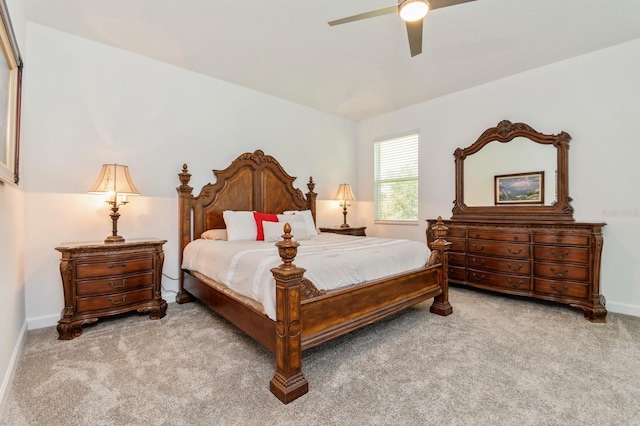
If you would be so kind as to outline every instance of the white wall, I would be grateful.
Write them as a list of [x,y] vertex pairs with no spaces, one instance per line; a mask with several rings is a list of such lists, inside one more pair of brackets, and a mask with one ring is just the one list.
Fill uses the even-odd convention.
[[[59,253],[53,249],[64,241],[101,241],[112,231],[107,207],[101,197],[85,193],[97,177],[101,164],[115,162],[128,165],[133,179],[141,194],[120,210],[119,233],[126,238],[151,236],[167,239],[164,273],[172,277],[178,276],[177,231],[177,175],[185,162],[193,176],[191,184],[198,192],[202,185],[213,180],[212,169],[224,169],[240,153],[261,149],[279,160],[288,173],[298,177],[297,185],[305,192],[309,176],[313,176],[319,201],[318,225],[340,224],[342,216],[337,204],[330,201],[341,182],[355,182],[355,126],[353,122],[143,57],[31,23],[27,28],[28,53],[25,70],[24,137],[23,163],[25,196],[25,253],[26,313],[30,328],[56,324],[63,306],[63,295],[59,269]],[[173,302],[177,283],[165,277],[163,283],[166,299]]]
[[[0,285],[2,289],[2,297],[0,303],[0,418],[3,410],[13,374],[16,367],[26,328],[25,313],[25,296],[23,266],[24,262],[24,195],[22,187],[0,182]],[[20,51],[24,54],[25,4],[23,0],[8,0],[7,5]]]
[[[606,297],[608,310],[640,316],[640,221],[640,198],[634,187],[640,180],[640,168],[637,164],[640,153],[637,125],[640,93],[640,40],[631,42],[575,58],[377,117],[358,123],[358,143],[357,156],[360,165],[373,164],[373,139],[418,129],[420,133],[420,218],[450,217],[454,192],[454,164],[453,153],[456,148],[469,146],[486,129],[505,119],[515,122],[526,122],[542,133],[557,133],[564,130],[572,136],[569,153],[570,194],[577,221],[606,221],[601,282],[601,291]],[[417,227],[403,227],[373,224],[373,184],[372,167],[358,167],[359,224],[369,226],[368,233],[372,235],[401,234],[413,239],[424,239],[425,223]]]

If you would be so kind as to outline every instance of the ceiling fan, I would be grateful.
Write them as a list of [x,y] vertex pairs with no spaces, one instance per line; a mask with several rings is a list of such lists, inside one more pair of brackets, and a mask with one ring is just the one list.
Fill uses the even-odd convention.
[[422,52],[422,43],[423,21],[428,11],[473,1],[476,0],[399,0],[398,6],[391,6],[328,22],[330,26],[338,25],[393,13],[397,13],[406,24],[410,48],[411,56],[414,57]]

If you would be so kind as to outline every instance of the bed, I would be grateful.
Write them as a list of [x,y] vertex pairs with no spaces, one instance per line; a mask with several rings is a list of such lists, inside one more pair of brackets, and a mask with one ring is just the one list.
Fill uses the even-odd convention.
[[[270,382],[270,391],[281,401],[286,404],[308,392],[308,382],[302,371],[302,351],[318,345],[384,318],[423,301],[434,298],[430,311],[441,316],[453,313],[448,298],[446,252],[451,244],[445,241],[446,227],[439,221],[429,231],[433,236],[427,262],[419,267],[360,283],[325,291],[306,277],[303,262],[298,267],[294,262],[302,242],[292,237],[292,222],[282,222],[282,238],[276,243],[266,244],[280,257],[278,266],[269,268],[275,283],[273,319],[249,299],[229,289],[223,284],[190,269],[181,268],[179,290],[175,300],[179,303],[187,303],[197,299],[228,320],[275,355],[275,373]],[[252,212],[279,214],[286,212],[302,212],[312,217],[315,224],[316,202],[315,184],[311,177],[307,183],[308,191],[305,195],[293,185],[296,178],[289,175],[275,158],[258,151],[241,154],[224,170],[213,170],[215,182],[204,185],[197,196],[193,196],[193,189],[189,184],[191,177],[186,163],[178,176],[181,184],[177,189],[179,196],[179,243],[180,263],[184,266],[184,254],[188,244],[197,242],[205,231],[215,232],[225,230],[225,211]],[[339,236],[348,239],[365,238]]]

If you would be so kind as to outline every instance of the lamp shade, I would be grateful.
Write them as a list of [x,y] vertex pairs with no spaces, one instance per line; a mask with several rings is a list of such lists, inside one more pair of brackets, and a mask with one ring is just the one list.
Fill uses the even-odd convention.
[[409,22],[417,21],[424,18],[427,14],[430,8],[429,4],[427,0],[404,0],[399,7],[399,14],[402,20]]
[[335,197],[335,199],[343,201],[350,201],[355,200],[355,197],[349,184],[343,183],[345,184],[340,184],[339,187],[338,191]]
[[94,185],[89,189],[88,193],[107,193],[115,195],[121,194],[124,195],[139,195],[139,191],[135,186],[130,176],[128,166],[115,164],[103,164],[100,174]]

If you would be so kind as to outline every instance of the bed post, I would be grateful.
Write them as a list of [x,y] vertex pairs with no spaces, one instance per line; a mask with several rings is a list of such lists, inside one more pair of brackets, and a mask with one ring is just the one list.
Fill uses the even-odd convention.
[[309,190],[306,194],[306,198],[308,203],[308,207],[311,212],[315,224],[316,222],[316,203],[317,193],[314,192],[315,187],[315,183],[312,177],[310,177],[307,186]]
[[449,315],[454,311],[449,302],[448,295],[448,259],[447,252],[452,244],[444,239],[447,234],[448,228],[443,224],[441,216],[439,216],[436,223],[426,232],[432,232],[433,240],[430,245],[430,249],[436,251],[438,259],[442,265],[439,271],[439,281],[442,287],[442,293],[434,298],[434,301],[430,308],[430,312],[445,316]]
[[179,290],[176,296],[176,302],[180,304],[191,302],[192,298],[184,289],[184,272],[181,267],[183,259],[183,252],[185,247],[191,240],[191,214],[190,201],[192,197],[193,188],[188,185],[191,175],[188,171],[187,164],[183,164],[182,172],[178,174],[181,184],[177,189],[179,196],[179,238],[178,242],[179,260],[180,265],[179,270]]
[[299,243],[292,241],[291,226],[287,222],[284,226],[284,239],[276,244],[283,263],[279,267],[271,269],[276,282],[276,371],[270,382],[270,391],[279,399],[286,404],[308,392],[308,383],[302,372],[301,327],[300,309],[301,295],[301,282],[305,269],[296,267],[292,262],[296,255]]

